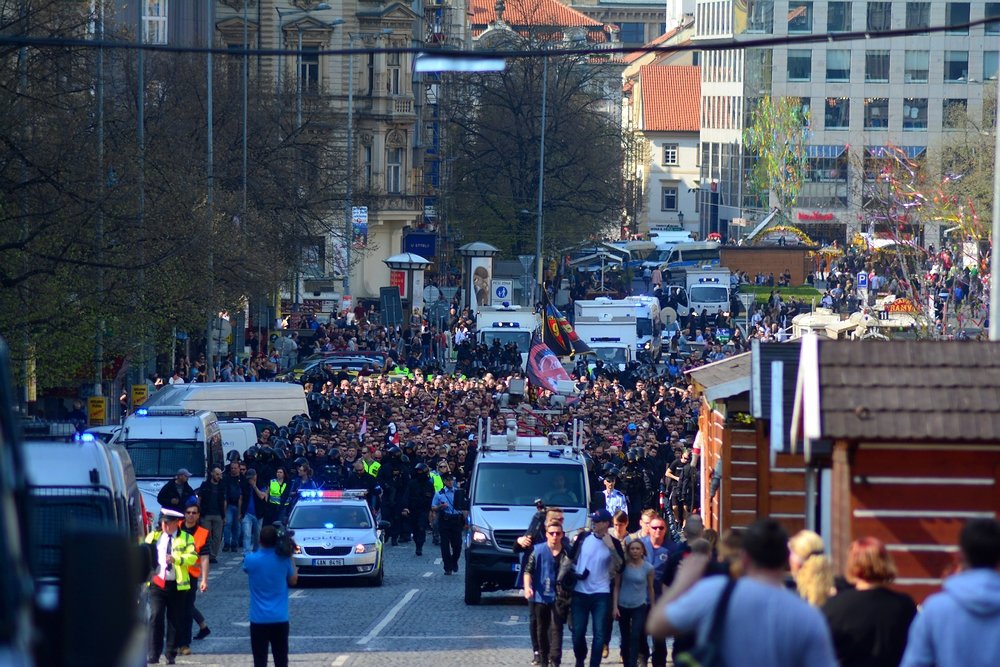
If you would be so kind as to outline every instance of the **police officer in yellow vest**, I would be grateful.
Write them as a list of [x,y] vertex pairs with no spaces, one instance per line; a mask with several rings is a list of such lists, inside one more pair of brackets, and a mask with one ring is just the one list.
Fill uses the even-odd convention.
[[373,477],[377,477],[381,468],[381,463],[373,458],[373,454],[371,448],[365,448],[365,449],[362,455],[362,461],[364,465],[365,472]]
[[290,488],[284,468],[280,467],[275,470],[275,478],[271,480],[268,486],[268,490],[267,505],[265,510],[264,525],[268,525],[274,522],[284,520],[289,498]]
[[166,628],[166,651],[167,664],[174,664],[178,649],[177,643],[181,629],[191,625],[188,607],[188,592],[191,586],[189,568],[197,563],[198,557],[193,537],[179,529],[183,514],[175,510],[163,508],[159,520],[160,529],[152,532],[146,538],[146,542],[155,551],[157,567],[149,586],[150,618],[150,637],[147,657],[150,664],[157,664],[164,649],[164,632]]

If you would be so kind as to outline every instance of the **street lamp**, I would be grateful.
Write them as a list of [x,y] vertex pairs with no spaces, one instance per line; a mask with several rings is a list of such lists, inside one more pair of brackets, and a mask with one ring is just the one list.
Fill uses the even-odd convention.
[[679,224],[683,229],[684,215],[683,211],[679,211],[678,214],[678,220]]
[[348,41],[349,53],[347,145],[346,168],[347,175],[346,194],[344,207],[345,225],[345,269],[343,281],[343,291],[345,296],[350,296],[351,253],[354,240],[353,235],[352,203],[353,193],[353,120],[354,106],[353,102],[354,90],[354,60],[353,45],[356,38],[372,37],[376,38],[391,34],[392,30],[388,28],[384,28],[376,33],[348,33]]
[[415,272],[420,272],[422,277],[422,273],[432,265],[430,261],[419,255],[412,253],[401,253],[382,260],[390,270],[405,271],[407,275],[407,285],[410,291],[410,311],[420,309],[422,312],[423,292],[422,279],[419,290],[414,283],[413,276]]

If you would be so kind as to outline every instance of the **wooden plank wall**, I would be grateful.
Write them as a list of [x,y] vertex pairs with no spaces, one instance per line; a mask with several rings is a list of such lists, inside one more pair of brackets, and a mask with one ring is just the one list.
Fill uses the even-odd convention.
[[[704,523],[706,528],[712,528],[720,532],[723,521],[723,509],[730,506],[731,485],[726,481],[731,478],[729,457],[724,454],[723,431],[724,420],[721,414],[713,410],[703,397],[699,417],[699,429],[702,435],[702,479],[701,488],[702,500],[701,504]],[[722,460],[722,483],[719,493],[714,497],[709,497],[709,493],[712,473],[720,456]]]
[[[919,603],[928,595],[938,590],[945,571],[954,565],[957,554],[958,536],[966,519],[981,516],[996,516],[1000,508],[1000,446],[958,448],[954,446],[878,445],[861,445],[853,449],[853,460],[848,459],[850,499],[850,540],[872,535],[885,542],[898,568],[897,588],[908,593]],[[836,563],[841,567],[847,554],[834,554]],[[834,475],[838,473],[836,457]]]
[[732,462],[732,487],[731,510],[728,515],[724,515],[725,527],[736,530],[745,528],[754,522],[760,516],[759,499],[759,470],[755,431],[747,429],[734,429],[730,427],[726,431],[726,438],[730,445],[728,449]]

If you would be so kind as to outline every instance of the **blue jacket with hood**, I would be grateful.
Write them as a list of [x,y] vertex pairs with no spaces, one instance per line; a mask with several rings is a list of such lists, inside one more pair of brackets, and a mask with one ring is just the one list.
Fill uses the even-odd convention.
[[900,667],[997,667],[1000,663],[1000,572],[988,569],[974,569],[948,578],[943,584],[943,591],[928,598],[910,628],[906,650]]

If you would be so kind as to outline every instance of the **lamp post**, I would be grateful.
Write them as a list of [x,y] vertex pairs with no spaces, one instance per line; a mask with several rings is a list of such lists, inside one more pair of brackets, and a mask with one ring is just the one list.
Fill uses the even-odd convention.
[[348,61],[348,109],[346,170],[347,174],[346,193],[344,208],[345,224],[345,270],[343,282],[344,295],[350,296],[350,279],[353,238],[352,202],[353,196],[353,160],[354,156],[353,137],[354,87],[354,60],[353,45],[355,40],[369,36],[381,36],[391,34],[391,29],[385,28],[377,33],[370,34],[362,33],[356,34],[348,33],[348,46],[349,50]]
[[[411,253],[401,253],[382,260],[390,270],[405,271],[407,275],[407,280],[406,284],[410,293],[410,313],[418,309],[422,311],[423,296],[422,273],[433,264],[422,256]],[[421,278],[419,287],[415,284],[414,275],[418,271]]]
[[547,106],[548,54],[543,57],[543,70],[540,143],[537,207],[536,238],[536,279],[539,292],[537,300],[542,301],[542,291],[544,290],[543,277],[542,237],[543,221],[543,200],[545,157],[545,138]]
[[[325,2],[317,4],[314,8],[299,10],[285,10],[275,7],[275,10],[279,17],[278,44],[279,51],[278,58],[278,69],[276,79],[276,94],[280,95],[282,86],[283,70],[284,30],[283,30],[286,17],[305,15],[309,15],[312,11],[322,11],[332,9],[331,5]],[[299,51],[296,57],[301,58],[301,30],[299,30]]]

